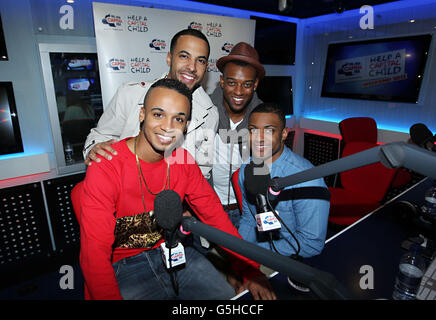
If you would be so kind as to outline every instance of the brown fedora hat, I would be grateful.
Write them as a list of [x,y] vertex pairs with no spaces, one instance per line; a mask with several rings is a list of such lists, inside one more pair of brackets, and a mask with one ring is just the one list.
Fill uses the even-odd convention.
[[240,42],[236,44],[228,55],[220,58],[216,64],[219,70],[223,73],[223,68],[226,63],[230,61],[235,60],[245,62],[254,67],[257,71],[257,75],[259,80],[263,78],[265,74],[265,69],[259,61],[259,56],[256,50],[252,46],[244,42]]

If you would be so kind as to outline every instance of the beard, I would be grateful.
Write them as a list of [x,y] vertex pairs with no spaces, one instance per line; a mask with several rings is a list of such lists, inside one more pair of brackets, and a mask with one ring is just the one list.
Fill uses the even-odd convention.
[[[170,69],[167,77],[177,80],[185,84],[188,88],[192,93],[198,88],[201,86],[201,81],[202,83],[203,78],[199,78],[197,74],[186,70],[181,70],[177,72],[174,72],[172,66]],[[189,88],[188,84],[186,84],[187,83],[180,78],[182,77],[177,75],[182,75],[180,74],[185,73],[191,75],[195,80],[193,81],[197,81],[193,84],[192,88]]]

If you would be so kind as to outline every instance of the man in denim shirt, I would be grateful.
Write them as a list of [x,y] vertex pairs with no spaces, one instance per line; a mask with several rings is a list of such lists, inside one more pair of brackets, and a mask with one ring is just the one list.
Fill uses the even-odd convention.
[[[239,185],[241,189],[243,201],[243,212],[238,231],[243,238],[264,248],[273,250],[282,255],[289,256],[309,257],[319,254],[323,249],[326,235],[329,211],[329,201],[320,199],[283,200],[286,189],[305,187],[322,187],[321,191],[328,192],[323,179],[314,180],[288,187],[283,190],[275,209],[286,226],[282,224],[274,239],[268,240],[268,231],[258,232],[255,217],[257,213],[256,203],[250,203],[247,198],[248,194],[244,184],[244,171],[248,161],[241,166],[239,174]],[[250,115],[248,127],[250,134],[252,156],[263,161],[269,168],[271,178],[288,176],[314,167],[308,160],[294,153],[284,144],[287,134],[285,118],[284,114],[279,107],[273,104],[263,103],[256,107]],[[292,232],[293,236],[289,233],[288,229]],[[266,237],[266,241],[261,240]]]

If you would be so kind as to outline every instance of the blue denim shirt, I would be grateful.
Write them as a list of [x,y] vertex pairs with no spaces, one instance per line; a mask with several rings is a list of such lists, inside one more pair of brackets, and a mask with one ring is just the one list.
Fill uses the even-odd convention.
[[[300,256],[304,257],[308,257],[316,255],[320,253],[324,246],[327,228],[330,202],[326,200],[314,199],[302,199],[300,200],[287,200],[278,202],[275,208],[281,218],[299,241],[300,245]],[[243,210],[238,231],[243,238],[264,248],[272,250],[269,241],[259,242],[257,238],[257,227],[254,217],[257,213],[256,209],[256,205],[248,202],[244,185],[244,172],[246,165],[251,159],[241,166],[239,174],[239,185],[241,189],[243,200]],[[270,165],[270,175],[272,178],[277,177],[283,177],[303,171],[313,167],[313,165],[306,159],[294,153],[285,146],[284,150],[278,159]],[[295,253],[297,246],[295,240],[282,224],[280,231],[280,238],[274,241],[274,245],[278,252],[283,255],[289,256]],[[326,187],[323,179],[317,179],[292,186],[284,189],[300,187],[315,186]],[[292,247],[286,240],[292,243]]]

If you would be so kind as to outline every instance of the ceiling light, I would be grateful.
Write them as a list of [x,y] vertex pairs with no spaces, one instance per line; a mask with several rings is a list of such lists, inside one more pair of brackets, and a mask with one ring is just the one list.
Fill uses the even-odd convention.
[[335,12],[338,13],[343,13],[345,10],[343,3],[343,1],[341,0],[337,0],[335,4],[334,3],[335,7]]
[[415,21],[415,19],[410,19],[409,21],[410,23],[414,23]]
[[278,3],[278,10],[282,12],[283,11],[286,9],[287,5],[287,0],[279,0]]
[[66,0],[67,3],[70,3],[72,4],[76,1],[74,0]]
[[293,6],[293,0],[279,0],[278,3],[278,10],[281,12],[286,12],[284,13],[291,11]]

